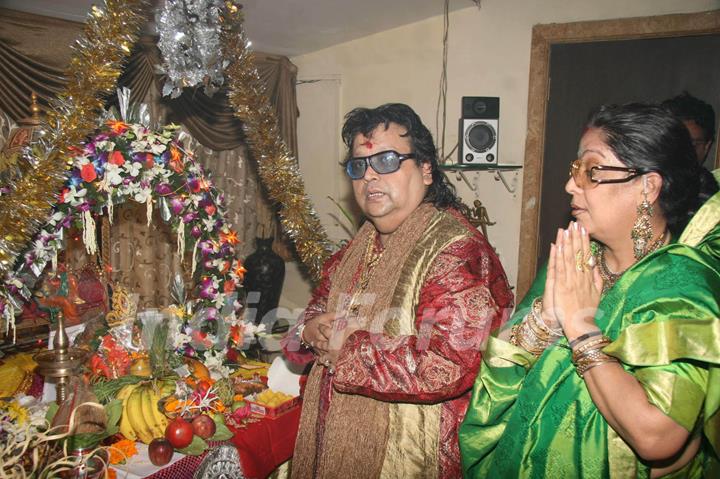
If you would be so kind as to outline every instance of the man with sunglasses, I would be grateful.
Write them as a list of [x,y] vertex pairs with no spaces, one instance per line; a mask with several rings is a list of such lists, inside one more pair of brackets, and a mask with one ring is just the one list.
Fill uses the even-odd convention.
[[481,346],[489,333],[506,319],[512,305],[512,296],[501,264],[485,238],[458,213],[456,192],[440,170],[431,134],[411,108],[402,104],[388,104],[373,109],[357,108],[348,114],[341,134],[348,150],[343,166],[352,184],[354,196],[367,220],[350,243],[325,264],[324,275],[296,329],[289,334],[285,354],[299,362],[314,362],[306,387],[299,435],[293,460],[293,477],[460,477],[457,429],[468,405],[468,391],[480,364]]

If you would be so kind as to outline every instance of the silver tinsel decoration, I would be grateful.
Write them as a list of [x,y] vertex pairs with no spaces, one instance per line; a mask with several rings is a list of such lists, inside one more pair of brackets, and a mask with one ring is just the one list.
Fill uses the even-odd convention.
[[165,0],[163,5],[156,15],[156,23],[159,36],[158,46],[165,61],[158,71],[167,74],[168,79],[163,87],[163,96],[179,97],[184,87],[204,86],[206,95],[212,96],[224,83],[223,72],[228,63],[223,57],[220,43],[221,25],[221,17],[224,6],[224,0]]

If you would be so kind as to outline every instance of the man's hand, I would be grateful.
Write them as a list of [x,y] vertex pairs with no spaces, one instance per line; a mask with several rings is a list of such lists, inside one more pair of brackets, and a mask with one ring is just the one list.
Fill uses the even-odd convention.
[[308,344],[319,357],[328,353],[329,343],[332,331],[332,325],[335,320],[335,313],[322,313],[306,321],[302,336],[303,341]]
[[328,345],[328,349],[326,353],[320,356],[319,361],[327,367],[334,368],[341,349],[344,345],[348,337],[361,328],[358,319],[354,317],[337,316],[333,323]]

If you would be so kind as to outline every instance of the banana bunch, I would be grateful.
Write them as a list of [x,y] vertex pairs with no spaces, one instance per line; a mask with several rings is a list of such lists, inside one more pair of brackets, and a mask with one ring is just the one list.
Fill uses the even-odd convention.
[[174,392],[174,383],[170,381],[161,383],[146,382],[124,386],[116,397],[122,401],[122,413],[119,426],[121,432],[127,439],[140,441],[148,444],[155,438],[164,437],[166,428],[169,420],[160,410],[158,406],[161,397]]

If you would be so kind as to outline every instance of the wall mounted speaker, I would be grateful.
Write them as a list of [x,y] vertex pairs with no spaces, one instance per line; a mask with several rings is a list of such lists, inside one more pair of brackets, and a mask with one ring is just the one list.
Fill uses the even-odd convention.
[[499,97],[462,97],[462,116],[459,122],[459,164],[498,165],[499,102]]

